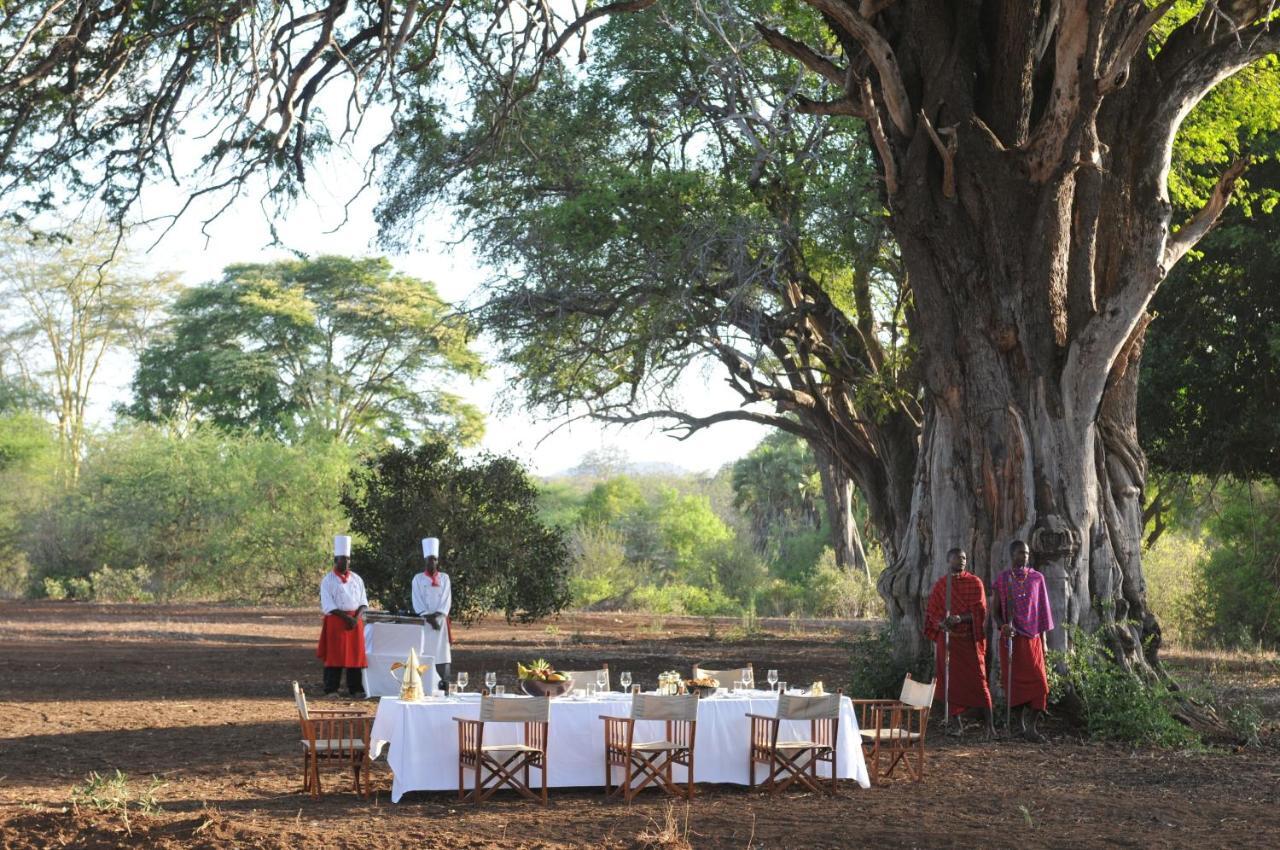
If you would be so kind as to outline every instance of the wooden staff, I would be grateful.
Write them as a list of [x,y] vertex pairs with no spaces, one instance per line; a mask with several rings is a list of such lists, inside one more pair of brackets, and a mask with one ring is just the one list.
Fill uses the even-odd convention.
[[944,723],[949,729],[950,723],[949,701],[950,681],[950,626],[949,619],[951,615],[952,587],[952,575],[949,563],[946,574],[944,632]]
[[1009,582],[1006,582],[1006,587],[1004,593],[1004,606],[1005,620],[1010,628],[1010,634],[1007,639],[1007,669],[1006,706],[1006,729],[1012,734],[1011,720],[1013,669],[1013,634],[1014,630],[1009,602]]

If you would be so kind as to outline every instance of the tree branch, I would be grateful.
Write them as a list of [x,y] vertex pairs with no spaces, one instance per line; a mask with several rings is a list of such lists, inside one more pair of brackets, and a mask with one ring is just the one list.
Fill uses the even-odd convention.
[[[923,108],[919,114],[926,130],[935,148],[943,160],[944,167],[942,184],[943,196],[948,199],[956,197],[956,182],[954,170],[954,162],[956,153],[958,149],[958,140],[955,126],[939,128],[936,132]],[[939,134],[948,136],[945,145]]]
[[842,89],[847,85],[847,70],[841,68],[830,59],[804,44],[759,22],[755,22],[754,26],[769,46],[775,50],[796,60],[806,67]]
[[903,136],[912,136],[914,129],[911,105],[897,60],[889,43],[876,29],[870,21],[842,0],[804,0],[811,6],[826,15],[862,45],[877,72],[886,108],[893,123]]
[[867,115],[861,105],[848,97],[830,101],[817,101],[804,96],[796,96],[796,111],[803,114],[826,116],[846,116],[866,119]]
[[1236,160],[1220,177],[1214,187],[1206,204],[1170,237],[1165,249],[1162,262],[1165,274],[1211,230],[1228,204],[1237,181],[1250,164],[1250,158],[1246,156]]
[[898,192],[898,172],[893,150],[889,143],[882,124],[870,81],[864,78],[862,82],[862,94],[863,108],[870,132],[882,164],[887,195],[891,198]]

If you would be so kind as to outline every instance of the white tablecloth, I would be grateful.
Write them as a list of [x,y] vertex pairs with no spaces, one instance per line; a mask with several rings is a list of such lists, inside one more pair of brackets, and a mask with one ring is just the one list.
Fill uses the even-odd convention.
[[368,666],[364,671],[363,679],[365,692],[369,697],[398,695],[400,691],[400,677],[403,673],[393,673],[390,668],[394,663],[406,661],[410,647],[417,651],[421,663],[429,667],[422,675],[424,691],[429,695],[439,690],[439,677],[435,669],[435,659],[424,652],[427,625],[380,623],[367,623],[365,627],[365,637]]
[[[392,801],[397,803],[406,791],[456,791],[458,779],[457,725],[453,717],[479,718],[479,695],[466,695],[461,699],[444,699],[410,704],[388,696],[380,701],[372,730],[373,754],[375,759],[388,744],[388,763],[393,772]],[[604,786],[604,732],[600,715],[630,716],[630,696],[612,693],[606,697],[590,699],[559,698],[552,701],[548,745],[548,785],[556,787]],[[777,697],[763,693],[751,696],[723,695],[700,701],[695,744],[695,782],[749,784],[749,713],[775,716]],[[840,778],[856,780],[864,789],[870,785],[860,745],[860,737],[852,702],[848,697],[842,698],[836,769]],[[486,724],[484,743],[506,743],[518,740],[520,724]],[[809,722],[784,722],[778,739],[808,739]],[[638,721],[635,740],[659,740],[662,736],[661,722]],[[765,777],[765,767],[757,767],[757,781]],[[675,767],[674,779],[682,779],[683,768]],[[819,765],[820,775],[830,776],[825,765]],[[621,770],[615,771],[614,781],[621,781]]]

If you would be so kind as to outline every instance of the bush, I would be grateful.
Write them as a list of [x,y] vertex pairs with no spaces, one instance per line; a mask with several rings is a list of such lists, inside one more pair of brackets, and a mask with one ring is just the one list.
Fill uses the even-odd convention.
[[579,525],[571,531],[568,541],[569,563],[569,587],[572,603],[580,609],[607,602],[622,604],[635,585],[635,571],[628,567],[622,533],[606,526]]
[[91,601],[93,598],[93,587],[91,581],[87,578],[76,576],[66,578],[67,595],[72,599],[79,601]]
[[42,584],[42,588],[45,598],[52,600],[63,600],[67,598],[68,592],[66,585],[59,579],[52,577],[45,577]]
[[1204,563],[1204,595],[1213,634],[1224,645],[1244,648],[1280,646],[1280,545],[1280,488],[1271,483],[1251,483],[1227,487],[1221,510],[1209,523],[1211,535],[1218,544]]
[[[84,580],[101,564],[133,563],[150,571],[150,589],[162,597],[295,601],[314,597],[316,583],[328,567],[329,537],[346,526],[338,502],[339,489],[351,466],[351,449],[329,441],[289,446],[269,439],[202,428],[182,436],[157,426],[138,426],[114,432],[92,447],[84,463],[79,484],[30,518],[26,544],[38,582],[47,577]],[[112,593],[116,576],[106,577]]]
[[891,629],[885,628],[877,631],[859,635],[841,644],[850,651],[851,669],[848,693],[857,698],[881,699],[898,698],[901,693],[903,681],[909,672],[916,681],[930,681],[931,657],[904,658],[896,650],[895,635]]
[[504,612],[509,620],[530,621],[559,611],[569,602],[568,553],[562,529],[543,526],[538,514],[538,491],[522,466],[513,459],[484,454],[465,460],[443,440],[431,440],[413,449],[392,448],[365,462],[341,497],[358,541],[353,548],[353,564],[365,579],[371,597],[390,607],[409,607],[411,580],[421,569],[420,537],[435,536],[441,540],[441,567],[452,577],[453,619],[469,623],[496,609]]
[[712,590],[685,584],[648,585],[637,589],[632,596],[632,602],[637,607],[651,614],[684,614],[700,616],[738,615],[742,609],[736,602],[717,590]]
[[814,616],[847,619],[884,618],[885,612],[883,601],[877,592],[874,576],[870,579],[860,571],[842,569],[836,565],[834,550],[829,547],[823,550],[814,573],[807,586],[805,596],[805,610]]
[[1162,534],[1154,546],[1143,553],[1142,560],[1143,573],[1146,580],[1148,605],[1159,620],[1164,640],[1184,646],[1202,645],[1209,637],[1207,626],[1211,624],[1211,613],[1204,611],[1204,601],[1207,597],[1203,571],[1207,553],[1203,538],[1192,533],[1178,530],[1170,530]]
[[1098,635],[1072,629],[1069,652],[1051,652],[1046,660],[1050,671],[1051,701],[1060,703],[1069,697],[1078,704],[1086,732],[1092,739],[1118,741],[1140,746],[1183,747],[1196,743],[1198,739],[1195,733],[1176,719],[1170,710],[1176,699],[1162,681],[1145,682],[1116,663],[1112,650],[1103,644]]
[[108,566],[104,566],[92,574],[91,579],[93,599],[100,602],[149,602],[154,598],[149,588],[152,579],[150,570],[141,566],[128,570],[114,570]]

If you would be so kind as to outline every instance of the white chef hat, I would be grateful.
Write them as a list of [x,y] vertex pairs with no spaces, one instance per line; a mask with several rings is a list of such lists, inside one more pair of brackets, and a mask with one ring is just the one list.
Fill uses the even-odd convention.
[[337,535],[334,539],[334,557],[343,556],[349,557],[351,553],[351,537],[347,535]]
[[432,537],[422,539],[422,552],[424,558],[434,556],[439,557],[439,539]]

